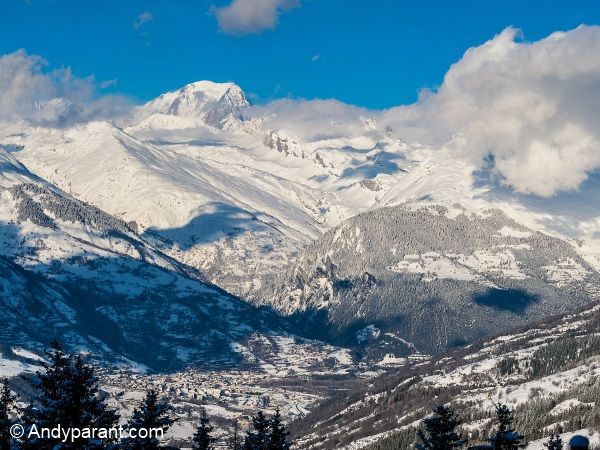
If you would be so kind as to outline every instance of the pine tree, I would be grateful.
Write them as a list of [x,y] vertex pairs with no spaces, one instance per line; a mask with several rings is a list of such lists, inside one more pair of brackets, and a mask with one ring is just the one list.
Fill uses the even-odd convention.
[[98,383],[93,367],[86,365],[81,357],[65,353],[59,343],[55,341],[51,345],[51,350],[46,353],[49,362],[43,364],[43,370],[36,372],[36,377],[30,382],[35,390],[34,401],[27,409],[23,417],[26,438],[22,442],[22,448],[39,450],[59,448],[63,450],[75,449],[80,450],[103,449],[108,447],[112,444],[111,436],[85,436],[62,442],[59,436],[54,437],[41,435],[43,430],[50,430],[59,427],[63,430],[106,429],[113,427],[118,421],[119,416],[105,404],[105,398],[99,394]]
[[461,439],[456,430],[460,423],[459,419],[452,409],[446,406],[440,405],[433,410],[434,415],[423,420],[424,429],[422,428],[417,431],[417,437],[420,442],[415,443],[415,447],[420,450],[450,450],[462,447],[466,441]]
[[559,434],[554,434],[552,435],[551,435],[548,441],[543,445],[549,450],[563,450],[563,443],[561,438]]
[[10,428],[15,423],[11,416],[16,398],[12,393],[9,387],[8,379],[6,378],[2,381],[2,386],[0,392],[0,450],[10,450],[13,443],[13,439],[10,432]]
[[232,432],[231,432],[229,437],[225,440],[227,447],[231,450],[242,450],[243,443],[243,439],[240,434],[239,423],[236,419],[235,421],[234,419]]
[[118,421],[119,417],[116,412],[108,408],[105,402],[105,397],[99,394],[98,379],[92,366],[85,364],[81,356],[77,355],[74,359],[71,369],[69,384],[69,391],[71,402],[72,423],[74,427],[81,428],[101,428],[106,429],[114,426]]
[[200,420],[200,424],[197,429],[193,437],[193,450],[213,450],[216,439],[211,436],[211,431],[212,433],[214,427],[210,426],[210,422],[205,409],[202,408]]
[[[25,436],[30,436],[30,430],[45,428],[51,429],[60,424],[63,412],[67,407],[65,401],[67,397],[67,383],[69,370],[71,363],[71,358],[63,352],[62,348],[58,342],[53,341],[50,350],[46,352],[48,363],[42,363],[43,370],[36,372],[36,376],[30,382],[34,389],[35,405],[33,401],[25,411],[23,419],[25,426]],[[48,439],[40,439],[34,434],[29,438],[24,440],[23,448],[54,448],[55,442]]]
[[250,430],[248,430],[244,443],[243,450],[267,450],[270,439],[270,422],[261,410],[259,411],[256,416],[252,418],[252,426]]
[[274,416],[270,421],[270,429],[271,429],[269,441],[268,446],[267,445],[268,450],[289,450],[292,444],[287,441],[289,434],[285,426],[282,422],[280,412],[278,407]]
[[124,440],[123,447],[129,450],[154,450],[160,448],[159,441],[159,437],[176,421],[170,415],[171,407],[165,400],[160,401],[156,390],[150,389],[139,407],[134,411],[130,420],[127,425],[127,429],[131,432],[135,429],[135,434],[142,432],[145,436],[132,436]]
[[496,405],[497,426],[498,428],[495,434],[490,438],[490,442],[493,446],[495,450],[515,450],[526,447],[527,443],[523,441],[524,437],[516,432],[513,427],[513,415],[509,408],[505,405]]

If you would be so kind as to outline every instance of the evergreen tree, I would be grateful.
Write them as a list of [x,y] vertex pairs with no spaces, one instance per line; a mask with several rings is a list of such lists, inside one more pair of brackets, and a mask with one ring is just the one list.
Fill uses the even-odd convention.
[[214,427],[210,426],[210,422],[205,409],[203,407],[201,414],[200,420],[200,424],[197,429],[193,437],[193,450],[213,450],[216,439],[211,436],[211,431],[212,433]]
[[497,427],[496,433],[490,438],[490,442],[493,446],[495,450],[515,450],[526,447],[527,443],[523,441],[523,436],[516,432],[513,427],[513,415],[509,408],[505,405],[496,405]]
[[[131,436],[124,440],[123,447],[129,450],[154,450],[160,448],[159,438],[161,435],[160,429],[164,434],[175,421],[170,415],[171,407],[165,400],[161,401],[158,397],[158,393],[155,389],[150,389],[139,407],[134,411],[130,420],[127,425],[127,429],[131,432],[135,431],[136,436]],[[140,430],[143,435],[140,436]]]
[[262,411],[258,411],[257,415],[252,418],[252,425],[245,438],[244,443],[243,450],[267,450],[270,440],[270,432],[271,425],[269,421]]
[[98,434],[78,437],[62,442],[62,437],[43,435],[43,430],[50,430],[58,427],[62,430],[94,430],[111,428],[118,422],[118,415],[106,405],[104,397],[99,394],[98,383],[93,367],[86,365],[81,357],[65,353],[59,343],[55,341],[51,345],[50,351],[46,352],[48,362],[42,363],[43,368],[31,382],[34,389],[34,401],[26,410],[23,419],[25,427],[25,437],[21,445],[23,449],[84,450],[109,448],[115,436],[106,436]]
[[554,434],[552,435],[551,435],[548,441],[543,445],[549,450],[563,450],[563,443],[561,438],[559,434]]
[[268,446],[267,447],[268,450],[289,450],[292,444],[287,441],[289,434],[285,426],[282,422],[280,412],[278,407],[274,416],[270,421],[270,429],[271,429]]
[[232,432],[231,432],[229,437],[225,440],[227,447],[231,450],[242,450],[243,444],[243,439],[240,433],[239,421],[235,420],[234,419]]
[[13,439],[10,433],[11,426],[15,423],[11,416],[16,398],[12,393],[9,387],[8,379],[6,378],[2,381],[2,386],[0,389],[0,450],[10,450],[13,443]]
[[441,405],[433,409],[434,415],[423,420],[423,427],[417,431],[417,437],[419,441],[414,446],[419,450],[450,450],[462,447],[465,442],[456,432],[456,428],[460,425],[460,421],[458,417],[451,408]]

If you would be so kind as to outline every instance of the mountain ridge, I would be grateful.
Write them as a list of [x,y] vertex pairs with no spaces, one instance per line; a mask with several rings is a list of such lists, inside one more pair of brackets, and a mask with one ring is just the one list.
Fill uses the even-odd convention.
[[[202,281],[202,276],[194,269],[162,253],[138,235],[128,223],[67,195],[38,177],[30,176],[26,169],[0,148],[0,165],[5,173],[10,173],[9,163],[19,175],[0,184],[0,239],[1,245],[0,314],[7,324],[2,333],[2,345],[41,351],[56,337],[70,348],[91,352],[98,360],[110,364],[155,371],[174,370],[190,366],[261,368],[279,359],[278,339],[287,340],[290,347],[301,346],[313,354],[313,365],[318,366],[340,350],[295,336],[293,326],[266,310],[253,307],[215,286]],[[255,346],[263,338],[272,340],[272,346]]]

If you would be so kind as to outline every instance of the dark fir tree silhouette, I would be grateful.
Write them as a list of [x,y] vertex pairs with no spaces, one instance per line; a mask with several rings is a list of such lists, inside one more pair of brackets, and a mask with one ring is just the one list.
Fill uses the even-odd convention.
[[465,444],[465,440],[461,439],[456,430],[460,424],[460,420],[451,408],[441,405],[433,409],[434,415],[423,420],[423,427],[417,431],[417,437],[418,441],[414,446],[419,450],[450,450],[460,448]]
[[561,437],[557,434],[552,434],[549,439],[544,445],[549,450],[563,450],[563,443]]
[[[127,425],[128,432],[134,432],[137,436],[130,436],[124,440],[122,447],[128,450],[153,450],[161,448],[159,439],[161,436],[159,430],[165,433],[176,420],[170,417],[171,407],[166,400],[159,400],[157,390],[150,389],[139,407],[134,411],[130,420]],[[141,435],[139,430],[143,430]]]
[[270,431],[269,442],[267,446],[267,450],[287,450],[291,447],[291,443],[288,442],[289,433],[286,428],[281,419],[279,408],[277,408],[274,416],[270,421]]
[[[99,395],[98,382],[93,367],[86,365],[81,357],[65,353],[59,343],[55,341],[51,345],[51,349],[46,353],[48,362],[42,363],[43,369],[37,372],[31,383],[34,389],[34,400],[24,413],[23,420],[26,432],[21,445],[22,449],[34,449],[39,450],[52,449],[71,450],[69,449],[85,450],[110,448],[116,436],[100,431],[109,429],[117,423],[119,416],[106,405],[104,396]],[[44,429],[49,430],[58,427],[65,431],[71,429],[86,430],[96,430],[94,435],[84,435],[65,442],[58,436],[54,437],[42,434]]]
[[5,378],[0,389],[0,450],[10,450],[13,444],[13,440],[10,431],[11,426],[16,422],[10,417],[14,410],[16,397],[11,392],[7,378]]
[[496,410],[497,430],[495,434],[490,437],[490,442],[495,450],[515,450],[526,447],[527,443],[523,439],[525,438],[514,430],[513,425],[513,416],[511,410],[505,405],[497,405]]
[[214,444],[217,440],[211,436],[213,428],[210,424],[210,422],[205,409],[202,408],[200,420],[200,423],[193,437],[193,450],[210,450],[214,448]]
[[251,429],[248,431],[244,441],[243,450],[267,450],[270,439],[271,424],[262,411],[258,411],[257,415],[252,418],[252,422]]
[[241,435],[240,430],[239,422],[236,420],[234,420],[232,430],[229,435],[225,440],[226,445],[228,449],[233,450],[242,450],[244,440]]

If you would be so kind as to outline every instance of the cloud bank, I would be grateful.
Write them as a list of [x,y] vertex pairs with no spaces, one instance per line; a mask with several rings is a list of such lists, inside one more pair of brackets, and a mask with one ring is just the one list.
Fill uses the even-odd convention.
[[301,6],[301,0],[234,0],[228,5],[221,8],[214,8],[213,11],[217,19],[220,29],[227,34],[238,36],[250,34],[257,34],[267,30],[271,30],[275,28],[280,14],[290,10]]
[[457,155],[480,160],[490,154],[494,155],[495,169],[507,185],[522,193],[551,196],[559,191],[576,189],[592,172],[600,167],[600,75],[600,28],[583,26],[568,32],[557,32],[542,40],[530,43],[522,41],[518,30],[508,28],[485,44],[468,50],[461,59],[449,69],[439,90],[422,93],[422,98],[417,104],[392,109],[381,114],[382,120],[400,133],[420,141],[442,146],[455,135],[460,135],[462,143],[456,145]]
[[115,117],[128,110],[129,104],[123,97],[109,95],[97,96],[93,77],[77,78],[68,67],[48,71],[48,64],[42,57],[27,54],[23,49],[0,57],[0,120],[6,121],[17,120],[26,120],[34,123],[55,126],[67,125],[71,123],[103,118]]
[[368,116],[374,112],[366,109],[346,104],[335,99],[323,100],[306,100],[286,98],[272,101],[265,105],[252,107],[247,113],[249,117],[256,117],[267,118],[262,125],[267,129],[278,129],[283,130],[295,139],[310,141],[320,139],[326,139],[359,134],[363,132],[365,127],[363,117]]
[[523,41],[519,30],[509,28],[482,45],[470,49],[447,72],[441,85],[436,90],[423,90],[417,103],[379,111],[370,111],[331,100],[279,100],[263,106],[261,110],[274,115],[265,126],[281,127],[299,138],[333,137],[365,132],[361,117],[376,117],[381,129],[390,125],[395,135],[440,148],[445,146],[452,149],[458,158],[468,158],[480,167],[487,161],[494,160],[494,172],[502,182],[520,193],[549,197],[560,191],[575,190],[594,171],[600,169],[600,47],[600,27],[583,26],[568,32],[558,32],[536,42]]

